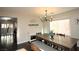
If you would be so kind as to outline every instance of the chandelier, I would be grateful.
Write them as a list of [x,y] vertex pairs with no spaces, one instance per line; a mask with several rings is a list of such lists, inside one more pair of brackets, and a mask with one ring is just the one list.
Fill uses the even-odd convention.
[[47,10],[45,10],[45,15],[40,18],[41,21],[43,22],[47,21],[51,22],[53,20],[52,16],[51,16],[47,14]]

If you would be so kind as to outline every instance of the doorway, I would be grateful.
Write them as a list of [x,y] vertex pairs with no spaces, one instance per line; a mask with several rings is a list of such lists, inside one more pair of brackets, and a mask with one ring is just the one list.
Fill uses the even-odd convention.
[[17,18],[16,17],[12,17],[0,16],[0,50],[5,51],[9,51],[12,50],[10,51],[15,50],[17,49]]

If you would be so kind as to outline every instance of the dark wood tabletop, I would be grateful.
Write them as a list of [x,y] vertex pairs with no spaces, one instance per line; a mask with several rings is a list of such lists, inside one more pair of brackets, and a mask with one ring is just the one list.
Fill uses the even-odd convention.
[[69,37],[70,36],[64,36],[58,35],[54,35],[53,38],[50,38],[50,36],[46,34],[40,34],[35,36],[39,37],[42,38],[42,39],[50,41],[50,42],[59,44],[66,47],[71,49],[75,44],[77,44],[78,39]]

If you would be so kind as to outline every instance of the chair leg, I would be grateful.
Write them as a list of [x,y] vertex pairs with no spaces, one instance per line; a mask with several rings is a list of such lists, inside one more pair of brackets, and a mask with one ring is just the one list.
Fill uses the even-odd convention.
[[53,48],[57,49],[58,51],[58,46],[54,45],[53,44]]
[[57,50],[62,51],[62,48],[60,47],[57,48],[59,49]]
[[47,41],[44,41],[45,44],[47,44]]

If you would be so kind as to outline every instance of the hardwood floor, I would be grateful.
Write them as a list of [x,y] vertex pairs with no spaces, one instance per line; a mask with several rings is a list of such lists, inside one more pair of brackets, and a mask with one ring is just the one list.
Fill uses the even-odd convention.
[[17,50],[23,48],[25,48],[27,50],[26,48],[27,42],[22,43],[17,45]]

